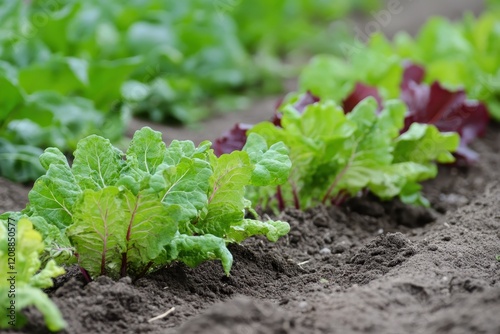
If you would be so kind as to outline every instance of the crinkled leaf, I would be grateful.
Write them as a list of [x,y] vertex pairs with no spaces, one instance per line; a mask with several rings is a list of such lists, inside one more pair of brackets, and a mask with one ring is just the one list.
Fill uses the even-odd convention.
[[165,156],[164,161],[168,166],[172,166],[178,164],[182,158],[200,158],[205,159],[205,153],[210,149],[211,143],[207,141],[202,142],[197,148],[192,141],[183,141],[173,140],[167,149]]
[[75,203],[82,192],[63,154],[58,149],[50,148],[41,156],[40,160],[44,166],[48,167],[47,173],[36,181],[28,196],[30,201],[31,207],[37,215],[44,217],[50,223],[62,229],[72,224]]
[[155,131],[148,127],[146,127],[136,131],[127,151],[127,158],[134,156],[136,158],[139,164],[139,168],[150,174],[154,174],[158,166],[162,164],[166,153],[166,146],[162,139],[162,133]]
[[199,211],[207,205],[207,192],[210,185],[209,181],[212,174],[212,169],[209,163],[203,160],[195,158],[194,159],[182,158],[176,166],[168,167],[159,170],[156,176],[160,176],[163,182],[158,187],[157,193],[159,194],[161,202],[168,207],[175,205],[182,207],[182,210],[178,212],[177,219],[179,223],[184,223],[196,217]]
[[73,218],[73,224],[67,230],[67,234],[75,248],[78,255],[78,259],[79,265],[86,269],[93,276],[108,274],[114,276],[119,272],[122,255],[127,249],[127,245],[126,241],[128,224],[124,203],[118,188],[114,187],[107,187],[99,191],[87,190],[85,191],[81,200],[76,206]]
[[213,160],[215,165],[213,174],[210,180],[210,188],[208,192],[208,198],[207,215],[201,219],[196,223],[196,228],[201,230],[205,233],[215,235],[219,237],[224,237],[232,223],[241,221],[244,216],[245,201],[244,199],[245,187],[250,184],[250,181],[254,167],[250,163],[248,156],[246,152],[235,151],[230,154],[223,155],[218,158]]
[[78,144],[77,149],[74,153],[75,158],[72,167],[73,172],[78,183],[82,189],[87,189],[98,190],[115,184],[119,178],[119,174],[123,164],[121,152],[113,146],[109,140],[95,135],[91,135],[81,140]]
[[408,130],[397,139],[394,154],[394,162],[400,162],[411,161],[419,163],[425,163],[435,161],[442,163],[450,163],[456,161],[452,154],[459,146],[460,137],[455,133],[442,133],[434,126],[414,123]]
[[[177,231],[177,224],[170,210],[162,204],[157,195],[153,194],[144,194],[140,193],[136,196],[129,192],[125,192],[122,199],[124,201],[123,208],[126,214],[125,219],[126,234],[125,238],[126,244],[126,262],[132,271],[136,273],[143,267],[158,257],[162,252],[165,246],[173,238]],[[122,268],[122,276],[127,273],[126,268]]]
[[71,264],[74,260],[74,249],[64,231],[59,228],[55,225],[48,223],[42,216],[32,216],[30,219],[35,229],[41,234],[44,241],[45,247],[44,255],[50,259],[54,259],[61,264]]
[[252,236],[259,235],[266,236],[267,239],[273,242],[275,242],[281,237],[285,235],[290,231],[290,227],[288,223],[280,221],[269,221],[263,222],[256,220],[248,219],[244,219],[238,224],[233,224],[229,233],[228,234],[227,239],[232,240],[236,242],[240,242]]
[[269,148],[263,137],[255,133],[250,133],[243,150],[248,153],[251,163],[256,166],[252,173],[251,184],[255,186],[266,186],[279,185],[285,183],[288,178],[289,172],[291,168],[291,161],[290,161],[288,148],[281,142],[274,144]]
[[171,261],[177,260],[182,262],[191,267],[195,267],[204,261],[217,259],[221,261],[223,267],[226,275],[229,275],[233,260],[231,252],[227,249],[225,240],[216,236],[208,234],[201,236],[191,236],[179,234],[170,242],[166,248],[168,256]]

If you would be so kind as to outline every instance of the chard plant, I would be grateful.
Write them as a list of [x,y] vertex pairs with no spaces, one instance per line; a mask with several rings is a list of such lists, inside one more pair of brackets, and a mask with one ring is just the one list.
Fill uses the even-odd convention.
[[265,221],[247,218],[247,212],[257,215],[251,208],[251,202],[245,198],[245,188],[249,186],[277,186],[287,181],[291,165],[286,146],[280,142],[268,147],[264,138],[256,134],[250,136],[243,150],[216,157],[209,142],[203,142],[197,147],[190,141],[174,141],[167,147],[162,140],[161,133],[146,128],[137,131],[125,153],[112,146],[109,140],[93,135],[81,140],[78,144],[71,167],[62,152],[55,148],[48,148],[40,158],[40,163],[48,171],[37,180],[29,195],[29,205],[23,212],[34,218],[35,226],[45,237],[49,256],[64,264],[76,262],[90,278],[100,275],[107,275],[114,278],[129,276],[136,278],[173,261],[180,261],[193,267],[207,260],[219,259],[228,276],[234,260],[226,244],[240,242],[254,235],[264,235],[272,242],[289,232],[289,224],[279,221]]

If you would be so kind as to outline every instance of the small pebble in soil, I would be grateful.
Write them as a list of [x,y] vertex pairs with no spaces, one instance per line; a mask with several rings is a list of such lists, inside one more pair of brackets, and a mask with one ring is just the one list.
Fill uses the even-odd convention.
[[303,310],[307,308],[308,307],[308,303],[305,301],[301,301],[298,305],[299,308]]
[[329,226],[329,222],[326,216],[318,215],[313,218],[313,224],[317,227],[327,227]]
[[332,253],[331,249],[326,247],[324,248],[323,248],[318,252],[323,255],[328,255]]
[[323,239],[326,244],[331,244],[333,241],[333,237],[329,234],[327,234]]
[[94,304],[99,305],[103,303],[104,299],[105,298],[101,295],[98,295],[95,300],[94,303]]
[[346,245],[342,244],[338,244],[334,246],[333,251],[336,254],[344,253],[347,249]]
[[466,205],[469,201],[465,196],[457,194],[440,194],[440,200],[447,203],[451,205],[462,206]]
[[279,305],[285,305],[289,303],[289,299],[285,298],[279,301]]
[[450,241],[451,239],[451,237],[449,236],[445,236],[441,239],[444,241]]
[[429,245],[428,249],[431,251],[437,251],[438,249],[439,248],[435,245]]
[[132,284],[132,280],[131,278],[127,276],[127,277],[120,278],[119,282],[129,285]]

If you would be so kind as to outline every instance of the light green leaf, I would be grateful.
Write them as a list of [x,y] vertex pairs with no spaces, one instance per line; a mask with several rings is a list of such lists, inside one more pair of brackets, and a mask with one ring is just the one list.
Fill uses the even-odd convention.
[[353,71],[351,67],[347,65],[345,61],[335,56],[320,55],[313,58],[303,70],[299,79],[299,84],[301,88],[301,91],[310,91],[316,96],[326,99],[332,99],[338,102],[347,96],[350,91],[354,88],[354,83],[347,83],[353,77]]
[[168,207],[175,205],[180,206],[182,209],[176,218],[179,223],[185,223],[197,216],[199,211],[207,205],[207,193],[210,185],[209,181],[212,174],[212,169],[209,163],[203,160],[197,159],[182,158],[178,164],[174,167],[161,168],[155,176],[161,176],[164,181],[164,188],[158,191],[160,195],[160,200]]
[[195,267],[204,261],[217,259],[221,260],[225,273],[229,276],[233,261],[232,255],[226,246],[224,239],[208,234],[201,236],[190,236],[179,234],[169,244],[166,248],[169,259],[171,261],[177,260],[182,262],[191,267]]
[[139,193],[136,197],[130,192],[125,192],[123,198],[123,209],[126,213],[125,220],[126,234],[125,239],[126,245],[125,260],[129,265],[129,272],[126,268],[122,268],[122,276],[130,272],[138,273],[145,266],[151,261],[155,260],[162,252],[166,244],[168,244],[177,232],[177,224],[170,210],[162,204],[157,195]]
[[[48,328],[53,331],[62,330],[66,325],[59,311],[49,298],[40,288],[47,288],[53,285],[52,278],[56,277],[65,273],[63,268],[56,266],[55,262],[51,261],[37,274],[41,266],[39,255],[44,250],[44,246],[41,234],[34,230],[30,219],[17,217],[6,221],[0,220],[0,306],[2,310],[8,309],[11,305],[11,278],[14,277],[16,289],[15,294],[16,325],[23,325],[25,318],[20,311],[29,306],[35,306],[43,315]],[[11,327],[9,323],[10,318],[3,315],[0,319],[0,328],[7,328]],[[15,263],[9,260],[12,246],[13,242],[15,246]],[[14,243],[9,237],[12,233],[16,236]]]
[[234,151],[230,154],[224,154],[214,161],[214,172],[210,181],[210,188],[208,194],[208,204],[207,209],[208,211],[207,216],[197,222],[196,228],[202,230],[204,233],[213,234],[219,237],[224,237],[232,223],[241,221],[244,216],[245,201],[244,199],[245,187],[249,184],[254,167],[250,163],[247,152]]
[[78,183],[82,189],[86,189],[99,190],[116,183],[119,177],[120,171],[124,163],[122,160],[123,153],[117,149],[113,147],[109,140],[95,135],[91,135],[79,141],[77,149],[74,153],[75,158],[72,166],[72,170]]
[[166,153],[166,146],[162,139],[162,135],[161,132],[153,131],[150,127],[146,127],[136,131],[127,151],[127,158],[132,156],[136,158],[139,164],[140,169],[150,174],[154,174],[159,165],[162,164]]
[[252,174],[251,180],[251,184],[255,186],[269,186],[283,184],[288,178],[291,167],[291,162],[288,155],[289,153],[288,148],[281,142],[275,144],[268,148],[266,141],[263,137],[255,133],[250,133],[244,146],[243,151],[247,152],[251,163],[255,165],[255,168]]
[[82,192],[63,154],[55,148],[50,148],[41,156],[40,160],[48,169],[46,174],[38,179],[28,195],[32,209],[39,215],[45,218],[49,223],[59,227],[61,229],[71,225],[75,202],[76,202]]
[[104,275],[116,276],[119,271],[123,253],[127,252],[127,231],[128,225],[126,208],[121,198],[119,189],[115,187],[107,187],[99,191],[87,190],[85,191],[81,200],[76,206],[73,218],[73,224],[67,230],[67,234],[79,255],[79,265],[86,269],[91,276]]
[[[28,286],[23,286],[16,289],[16,308],[19,310],[23,309],[29,306],[33,306],[37,308],[43,316],[46,325],[49,330],[53,332],[59,331],[65,328],[67,324],[63,318],[61,312],[51,300],[46,293],[39,289]],[[8,289],[0,288],[0,305],[8,307],[10,301],[7,299],[8,293]],[[8,322],[9,318],[3,316],[0,320],[0,328],[10,328],[11,326]],[[22,326],[26,321],[22,313],[18,313],[16,317],[17,324]]]
[[30,219],[34,227],[42,236],[45,246],[44,256],[42,258],[45,262],[47,258],[56,260],[60,264],[71,264],[75,262],[74,253],[74,249],[65,233],[56,225],[48,223],[42,216],[32,216]]
[[52,287],[53,283],[52,279],[61,275],[65,274],[65,270],[61,267],[58,267],[54,260],[49,260],[44,269],[39,272],[30,279],[30,283],[33,287],[40,288],[45,288]]
[[266,236],[269,241],[275,242],[281,237],[285,235],[290,231],[290,227],[288,223],[280,221],[272,221],[262,222],[257,220],[245,219],[238,224],[233,224],[229,233],[227,237],[228,240],[236,242],[240,242],[252,236],[258,235],[262,235]]
[[425,163],[435,161],[442,163],[450,163],[456,161],[452,154],[458,148],[460,141],[459,135],[455,133],[442,133],[434,126],[415,123],[411,125],[408,131],[403,134],[397,139],[394,154],[394,161],[397,162],[411,161],[419,163]]
[[197,148],[192,141],[183,141],[173,140],[168,148],[165,156],[164,161],[168,166],[172,166],[179,163],[183,157],[188,158],[195,158],[206,159],[206,154],[211,146],[211,141],[206,141],[202,142]]

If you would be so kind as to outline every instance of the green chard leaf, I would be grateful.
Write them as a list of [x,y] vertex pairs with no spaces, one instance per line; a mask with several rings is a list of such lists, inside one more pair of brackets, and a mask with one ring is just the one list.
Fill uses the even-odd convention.
[[207,215],[196,222],[196,229],[208,234],[212,234],[224,238],[232,223],[241,221],[244,217],[245,200],[244,199],[245,188],[250,182],[254,166],[250,164],[249,158],[246,152],[235,151],[230,154],[224,155],[218,158],[213,157],[214,165],[214,172],[210,180],[210,188],[208,192],[208,198]]
[[254,235],[263,235],[267,237],[269,241],[275,242],[282,236],[287,234],[290,230],[290,227],[288,223],[279,221],[274,221],[262,222],[257,220],[247,219],[243,219],[240,224],[235,224],[231,226],[231,230],[228,235],[228,239],[236,242],[240,242]]
[[130,262],[132,272],[138,272],[161,253],[164,246],[173,236],[177,230],[176,224],[169,216],[169,210],[163,205],[157,196],[150,194],[140,194],[135,196],[127,190],[121,191],[116,187],[108,187],[99,191],[86,190],[82,201],[75,214],[74,223],[68,230],[67,234],[74,245],[78,254],[79,262],[91,275],[108,275],[116,278],[120,273],[127,274],[127,266]]
[[72,218],[75,204],[82,192],[81,188],[79,187],[65,156],[57,148],[48,148],[40,158],[41,165],[48,170],[46,175],[40,177],[35,183],[34,187],[29,193],[30,208],[38,215],[44,218],[47,222],[56,226],[62,229],[72,224]]
[[144,129],[137,131],[127,150],[127,159],[132,156],[136,158],[139,164],[140,169],[150,174],[154,174],[158,166],[162,164],[165,158],[166,150],[166,146],[162,139],[162,136],[160,132],[156,132],[149,128],[144,128]]
[[228,276],[233,262],[232,255],[226,246],[226,241],[223,239],[214,235],[206,234],[202,236],[190,236],[183,234],[179,234],[167,245],[166,249],[171,261],[178,259],[190,267],[195,267],[205,261],[217,259],[221,260],[222,265],[226,274]]
[[78,183],[82,189],[88,189],[97,190],[105,188],[107,186],[113,185],[117,182],[123,163],[122,159],[123,153],[114,147],[109,140],[103,138],[95,135],[92,135],[81,140],[78,144],[77,149],[74,153],[75,158],[72,167],[73,172]]
[[121,195],[119,189],[115,187],[108,187],[98,191],[94,191],[89,189],[84,192],[83,197],[76,207],[73,219],[73,223],[67,230],[67,234],[75,248],[78,255],[78,263],[84,268],[93,276],[98,275],[105,275],[109,272],[111,276],[116,272],[118,272],[122,257],[122,253],[126,252],[126,246],[127,227],[126,214],[122,205],[122,200],[118,197]]
[[255,165],[251,179],[251,184],[255,186],[276,185],[283,184],[287,180],[289,171],[291,168],[291,163],[288,149],[283,142],[279,142],[268,148],[268,145],[263,137],[254,133],[250,133],[248,137],[247,141],[243,150],[248,153],[251,163]]
[[175,205],[182,207],[177,217],[178,223],[184,223],[191,220],[197,216],[198,212],[206,206],[208,201],[207,192],[209,188],[209,180],[212,174],[212,170],[209,163],[200,159],[194,158],[195,159],[184,158],[174,167],[169,167],[159,170],[159,175],[161,176],[165,186],[160,190],[161,200],[167,207]]

